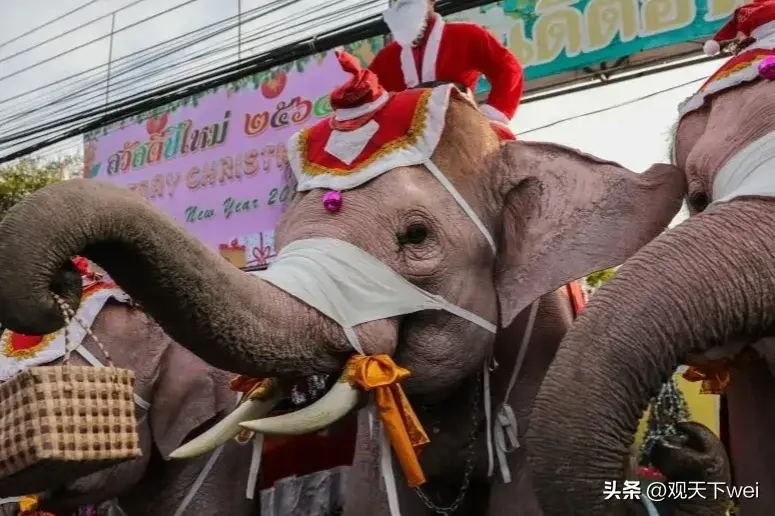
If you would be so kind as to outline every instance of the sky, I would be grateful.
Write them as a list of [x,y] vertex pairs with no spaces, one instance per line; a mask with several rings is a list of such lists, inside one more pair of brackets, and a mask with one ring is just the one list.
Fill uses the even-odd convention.
[[[116,98],[199,71],[237,60],[237,29],[227,27],[229,18],[237,15],[239,4],[243,16],[241,56],[246,57],[383,10],[387,0],[91,0],[33,0],[2,2],[0,14],[0,134],[105,103],[108,55],[112,52],[111,90],[107,98]],[[704,79],[721,64],[715,61],[522,105],[512,125],[522,138],[558,142],[619,163],[635,171],[643,171],[654,162],[668,162],[668,133],[677,116],[677,104],[695,91],[700,82],[653,94],[689,81]],[[79,151],[80,139],[74,139],[39,153],[45,156]],[[30,35],[11,41],[18,35],[89,2],[85,8]],[[196,44],[192,38],[226,29],[223,33]],[[162,42],[199,29],[198,33],[171,44]],[[48,40],[97,18],[94,22],[46,44]],[[606,108],[612,109],[562,122],[566,118]],[[111,50],[111,13],[117,9]],[[61,101],[56,107],[44,107],[51,100]],[[170,11],[147,21],[142,20],[165,11]]]

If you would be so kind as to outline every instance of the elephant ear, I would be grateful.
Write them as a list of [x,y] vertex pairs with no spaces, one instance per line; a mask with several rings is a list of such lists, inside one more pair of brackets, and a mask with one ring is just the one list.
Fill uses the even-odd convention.
[[501,325],[508,326],[519,313],[539,297],[589,273],[620,264],[663,231],[680,209],[686,189],[683,172],[672,165],[656,164],[643,173],[635,173],[614,162],[606,161],[562,145],[540,142],[514,141],[503,144],[491,163],[503,202],[502,223],[496,267],[496,284],[501,310]]
[[170,454],[203,427],[234,407],[236,395],[229,390],[229,373],[214,368],[171,339],[160,362],[149,418],[153,439],[163,458],[167,460]]

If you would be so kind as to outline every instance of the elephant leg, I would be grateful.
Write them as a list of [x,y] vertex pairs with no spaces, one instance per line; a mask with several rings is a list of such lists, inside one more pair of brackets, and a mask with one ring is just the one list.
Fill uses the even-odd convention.
[[730,437],[730,450],[735,478],[735,484],[740,487],[758,485],[758,497],[743,498],[739,499],[742,514],[746,516],[766,516],[771,514],[775,503],[775,447],[773,443],[773,429],[775,429],[775,378],[763,359],[753,359],[742,364],[732,372],[732,380],[727,391]]

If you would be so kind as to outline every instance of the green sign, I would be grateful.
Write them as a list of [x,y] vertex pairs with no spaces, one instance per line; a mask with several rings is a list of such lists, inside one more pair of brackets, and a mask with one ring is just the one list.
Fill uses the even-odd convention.
[[[448,20],[469,21],[485,26],[516,55],[524,67],[527,80],[553,75],[627,56],[638,52],[697,40],[701,42],[714,34],[728,19],[736,7],[748,2],[744,0],[506,0],[451,15]],[[478,93],[489,89],[486,80],[481,80]]]

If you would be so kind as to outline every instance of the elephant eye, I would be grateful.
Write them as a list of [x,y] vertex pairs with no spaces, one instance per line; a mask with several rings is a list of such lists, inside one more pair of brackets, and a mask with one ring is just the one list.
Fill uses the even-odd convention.
[[425,225],[419,224],[412,224],[407,229],[405,233],[401,234],[397,234],[397,240],[400,245],[407,244],[416,245],[421,244],[428,238],[428,229]]

